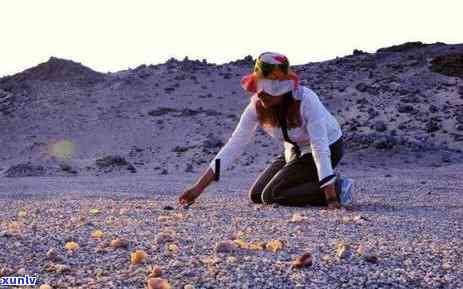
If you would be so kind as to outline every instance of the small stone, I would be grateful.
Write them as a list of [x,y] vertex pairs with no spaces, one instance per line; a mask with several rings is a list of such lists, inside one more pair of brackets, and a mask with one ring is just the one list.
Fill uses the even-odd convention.
[[305,217],[300,213],[294,213],[292,217],[290,222],[295,223],[299,223],[306,219],[306,217]]
[[178,252],[180,250],[178,246],[174,244],[171,244],[167,245],[167,250],[171,252]]
[[341,218],[341,222],[344,224],[347,224],[351,222],[351,218],[348,216],[344,216]]
[[67,242],[64,247],[65,247],[66,250],[70,251],[74,251],[80,248],[79,244],[73,241],[69,241],[71,242]]
[[359,83],[355,86],[356,90],[357,90],[361,92],[366,92],[368,90],[368,86],[364,83]]
[[71,268],[69,266],[62,264],[57,264],[55,268],[56,268],[56,272],[58,273],[62,273],[71,271]]
[[346,258],[348,254],[349,246],[343,242],[341,241],[336,243],[336,256],[338,259],[342,259]]
[[136,251],[132,253],[130,258],[131,262],[131,264],[135,265],[144,262],[147,257],[147,255],[144,251],[140,250],[136,250]]
[[373,263],[377,263],[378,261],[378,257],[374,255],[366,255],[365,257],[364,255],[364,259],[368,262]]
[[69,266],[62,264],[50,264],[46,266],[45,271],[50,272],[63,273],[71,271],[71,269]]
[[364,223],[362,222],[367,221],[369,220],[365,217],[361,215],[357,215],[353,217],[353,221],[357,222],[358,223]]
[[6,267],[0,267],[0,277],[3,277],[11,275],[14,273],[10,268]]
[[280,251],[283,247],[283,243],[279,240],[270,240],[266,245],[266,249],[270,251],[276,253],[274,252]]
[[46,284],[42,284],[39,288],[40,289],[53,289],[50,285]]
[[110,244],[110,247],[115,248],[127,248],[128,246],[128,242],[126,240],[119,238],[115,238],[117,239],[112,240]]
[[97,278],[101,278],[104,274],[105,272],[102,270],[104,269],[98,268],[96,269],[95,270],[95,275]]
[[258,242],[253,242],[249,244],[249,249],[254,250],[259,250],[257,251],[265,250],[266,247],[264,243]]
[[148,289],[170,289],[171,287],[168,281],[164,279],[160,278],[149,278],[147,284]]
[[375,130],[379,132],[383,132],[387,130],[387,127],[384,121],[376,121],[373,126]]
[[321,257],[321,261],[322,260],[325,262],[330,262],[331,260],[331,259],[330,255],[324,255]]
[[48,250],[47,254],[47,258],[50,260],[55,260],[57,258],[58,254],[56,250],[57,249],[52,248]]
[[357,249],[357,254],[361,256],[363,256],[365,254],[366,248],[363,244],[360,244],[358,248]]
[[247,249],[249,248],[249,244],[243,240],[239,239],[234,240],[233,241],[239,248],[243,249]]
[[227,241],[222,241],[217,244],[215,248],[215,252],[218,253],[232,253],[238,250],[238,246],[234,241],[226,240]]
[[97,208],[93,208],[89,210],[89,212],[90,214],[95,216],[101,213],[101,210]]
[[434,105],[430,105],[429,107],[429,111],[432,113],[435,113],[439,111],[439,108],[438,107]]
[[164,215],[162,215],[158,217],[157,221],[160,222],[167,222],[171,220],[172,218],[170,216]]
[[298,269],[302,268],[303,267],[308,267],[312,265],[313,261],[312,255],[310,252],[306,252],[301,256],[296,257],[296,258],[292,263],[292,267]]
[[92,233],[91,237],[94,239],[100,239],[104,237],[104,233],[100,230],[96,230],[93,232]]
[[171,242],[175,241],[174,240],[173,234],[172,234],[168,232],[162,232],[158,234],[156,238],[156,243],[159,245],[161,245],[165,243]]
[[194,289],[196,288],[192,285],[188,284],[184,286],[184,289]]
[[362,257],[363,257],[364,260],[371,263],[377,263],[378,259],[378,258],[371,248],[365,245],[362,244],[361,243],[357,249],[357,254]]
[[149,277],[161,277],[162,273],[162,271],[161,267],[157,266],[153,266],[150,274]]
[[103,253],[107,252],[107,248],[110,247],[110,242],[108,241],[104,241],[102,242],[101,242],[97,245],[95,249],[95,253]]
[[404,104],[399,104],[398,107],[398,112],[403,113],[410,113],[414,111],[414,107],[412,105]]
[[215,149],[215,148],[223,146],[223,142],[214,135],[210,133],[207,135],[207,139],[202,143],[203,147],[210,149]]
[[21,209],[18,213],[18,217],[21,218],[23,218],[27,216],[27,210],[23,209]]
[[435,132],[441,129],[441,124],[434,120],[429,120],[426,124],[426,131],[429,133]]
[[17,275],[23,276],[26,275],[26,271],[25,268],[21,268],[17,271]]

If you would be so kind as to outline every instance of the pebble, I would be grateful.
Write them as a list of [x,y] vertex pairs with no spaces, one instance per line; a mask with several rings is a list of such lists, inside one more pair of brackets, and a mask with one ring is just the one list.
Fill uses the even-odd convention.
[[58,254],[56,250],[57,249],[51,248],[50,248],[47,253],[47,258],[50,260],[55,260],[57,258]]
[[78,243],[73,241],[69,241],[71,242],[67,242],[64,247],[65,247],[66,250],[73,251],[77,250],[80,247]]
[[174,241],[174,237],[172,233],[170,232],[160,232],[156,237],[156,242],[159,246],[160,245],[164,244],[168,242],[172,242]]
[[25,268],[21,268],[17,271],[17,275],[22,276],[26,275],[26,269]]
[[161,267],[157,266],[153,266],[150,274],[150,277],[161,277],[162,273],[162,271]]
[[141,250],[137,250],[133,252],[130,257],[131,263],[132,264],[134,265],[139,264],[145,261],[148,256],[147,256],[146,252],[145,252]]
[[349,252],[349,245],[348,245],[342,241],[338,241],[336,245],[336,257],[339,259],[343,259],[347,257]]
[[298,269],[302,268],[303,267],[307,267],[312,266],[313,260],[312,255],[310,252],[306,252],[301,256],[296,257],[294,261],[292,263],[292,267]]
[[127,248],[128,246],[128,241],[124,239],[118,238],[111,240],[110,246],[113,248]]
[[307,218],[300,213],[294,213],[292,217],[290,222],[295,223],[299,223],[307,219]]
[[215,251],[217,253],[232,253],[238,250],[239,247],[238,246],[234,241],[226,240],[227,241],[222,241],[216,244]]
[[104,237],[104,233],[100,230],[96,230],[93,232],[92,233],[91,237],[94,239],[100,239]]
[[377,263],[379,259],[377,255],[374,253],[372,248],[363,244],[360,244],[357,249],[357,252],[362,258],[368,262],[373,263]]
[[169,289],[172,287],[166,279],[158,278],[149,278],[147,284],[148,289]]

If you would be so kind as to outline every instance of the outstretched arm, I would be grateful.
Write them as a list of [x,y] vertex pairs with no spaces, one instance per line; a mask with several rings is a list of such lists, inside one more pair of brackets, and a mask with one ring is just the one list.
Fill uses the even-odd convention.
[[225,145],[221,149],[213,159],[210,164],[193,186],[186,190],[179,199],[180,204],[189,204],[194,202],[195,200],[206,188],[214,179],[216,173],[221,173],[215,171],[216,160],[220,160],[220,170],[223,171],[227,169],[236,157],[242,153],[245,147],[250,141],[254,135],[258,122],[254,104],[251,100],[250,102],[241,115],[239,122],[231,136]]
[[231,136],[227,142],[212,160],[209,165],[215,174],[215,170],[216,160],[220,160],[220,170],[225,171],[239,155],[243,153],[245,147],[251,140],[255,133],[258,122],[255,108],[255,104],[251,101],[244,110],[240,118],[239,122]]

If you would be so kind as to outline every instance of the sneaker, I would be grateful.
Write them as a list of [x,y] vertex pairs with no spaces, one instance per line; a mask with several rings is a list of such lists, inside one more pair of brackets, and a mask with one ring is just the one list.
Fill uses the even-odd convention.
[[353,180],[348,178],[341,178],[341,182],[340,184],[341,188],[341,192],[339,196],[339,198],[340,204],[344,207],[351,207],[353,203],[352,188],[353,184]]

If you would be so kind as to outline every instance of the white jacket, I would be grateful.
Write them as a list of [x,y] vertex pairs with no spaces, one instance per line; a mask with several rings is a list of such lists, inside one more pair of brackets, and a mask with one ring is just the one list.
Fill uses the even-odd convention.
[[[339,124],[333,115],[329,113],[325,106],[321,103],[317,94],[310,89],[304,86],[300,86],[292,92],[294,98],[302,100],[300,108],[302,119],[302,126],[295,128],[288,128],[288,137],[299,145],[302,154],[308,153],[312,153],[317,168],[319,180],[320,180],[334,173],[331,163],[329,145],[333,143],[341,137],[342,133]],[[228,168],[235,158],[243,152],[245,147],[253,137],[258,124],[256,108],[255,104],[258,99],[255,93],[251,98],[251,100],[241,115],[239,122],[231,136],[227,142],[212,160],[210,166],[215,174],[215,160],[220,158],[220,170],[223,171]],[[285,153],[285,157],[288,161],[291,150],[292,144],[285,142],[280,127],[264,128],[267,133],[281,141],[284,142]]]

